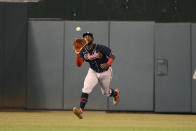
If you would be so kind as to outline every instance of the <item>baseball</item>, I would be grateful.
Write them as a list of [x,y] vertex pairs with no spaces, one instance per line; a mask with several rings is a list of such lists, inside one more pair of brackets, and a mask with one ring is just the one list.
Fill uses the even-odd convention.
[[81,28],[80,27],[76,27],[75,30],[77,31],[81,31]]

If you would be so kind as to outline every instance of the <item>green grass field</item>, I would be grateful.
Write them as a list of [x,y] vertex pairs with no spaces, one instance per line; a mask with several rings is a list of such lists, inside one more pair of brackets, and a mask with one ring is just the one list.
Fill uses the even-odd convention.
[[0,131],[196,131],[196,115],[172,114],[159,114],[137,113],[108,113],[96,111],[88,111],[83,115],[85,119],[79,119],[70,111],[11,111],[5,112],[7,111],[0,111]]

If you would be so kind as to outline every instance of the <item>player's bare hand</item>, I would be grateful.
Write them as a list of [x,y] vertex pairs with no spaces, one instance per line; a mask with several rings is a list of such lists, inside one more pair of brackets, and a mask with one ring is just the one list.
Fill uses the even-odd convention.
[[109,67],[110,66],[106,63],[104,63],[100,65],[102,69],[108,69]]

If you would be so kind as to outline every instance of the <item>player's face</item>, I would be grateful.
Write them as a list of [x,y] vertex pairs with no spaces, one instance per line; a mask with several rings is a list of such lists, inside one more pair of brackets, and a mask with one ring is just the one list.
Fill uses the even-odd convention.
[[87,39],[87,40],[89,44],[93,43],[93,37],[89,36],[91,35],[87,35],[83,38]]

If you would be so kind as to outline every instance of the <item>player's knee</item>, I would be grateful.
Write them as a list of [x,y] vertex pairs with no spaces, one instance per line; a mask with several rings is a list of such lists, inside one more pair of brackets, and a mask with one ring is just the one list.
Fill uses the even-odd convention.
[[82,90],[83,93],[90,94],[92,91],[92,89],[88,89],[84,88]]

